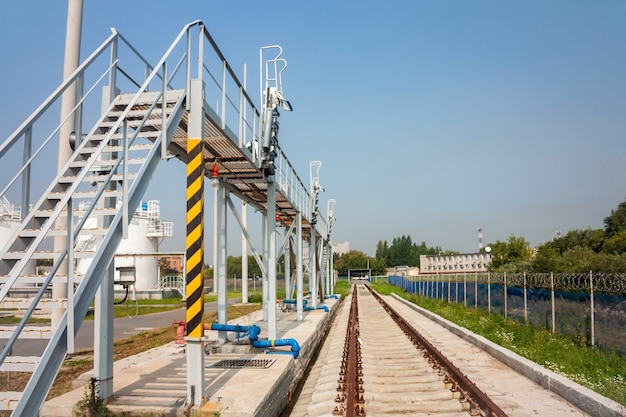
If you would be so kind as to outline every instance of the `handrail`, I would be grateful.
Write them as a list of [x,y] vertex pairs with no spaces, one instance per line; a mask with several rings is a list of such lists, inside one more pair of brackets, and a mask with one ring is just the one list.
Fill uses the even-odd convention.
[[64,81],[22,124],[14,132],[7,140],[0,145],[0,159],[8,149],[17,141],[19,137],[26,133],[27,128],[35,122],[61,95],[78,77],[82,73],[100,56],[117,37],[118,33],[113,33],[89,57],[74,71]]

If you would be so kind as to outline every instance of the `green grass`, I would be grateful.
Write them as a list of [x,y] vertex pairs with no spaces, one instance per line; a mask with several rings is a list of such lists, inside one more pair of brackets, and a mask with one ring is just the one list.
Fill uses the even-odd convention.
[[351,292],[352,288],[352,287],[350,283],[347,279],[341,279],[336,282],[336,283],[334,287],[334,292],[335,294],[339,294],[343,297],[342,298],[349,294]]
[[498,314],[489,315],[486,311],[479,309],[469,309],[460,305],[406,293],[401,289],[389,284],[372,284],[373,288],[379,293],[388,295],[393,292],[411,302],[437,314],[518,354],[548,369],[566,377],[592,390],[621,404],[626,406],[626,358],[613,351],[604,350],[598,347],[587,346],[578,338],[566,336],[562,334],[551,334],[548,330],[535,328],[509,320]]

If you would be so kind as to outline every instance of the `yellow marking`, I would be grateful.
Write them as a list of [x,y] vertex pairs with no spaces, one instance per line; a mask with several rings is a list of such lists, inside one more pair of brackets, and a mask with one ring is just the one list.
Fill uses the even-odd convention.
[[202,204],[202,200],[198,200],[191,208],[187,210],[187,214],[186,218],[187,222],[188,223],[199,215],[201,211]]
[[191,256],[187,259],[187,264],[188,266],[187,271],[191,270],[200,263],[201,259],[201,251],[197,251]]
[[204,177],[200,176],[199,177],[192,182],[192,183],[187,186],[187,190],[186,199],[189,200],[194,196],[200,191],[203,179],[203,178]]
[[202,304],[202,300],[197,300],[199,301],[195,303],[188,308],[186,316],[189,320],[190,319],[194,317],[200,313]]
[[186,240],[187,249],[188,249],[196,242],[200,239],[202,233],[203,227],[202,229],[202,224],[201,224],[196,227],[190,232],[188,232]]

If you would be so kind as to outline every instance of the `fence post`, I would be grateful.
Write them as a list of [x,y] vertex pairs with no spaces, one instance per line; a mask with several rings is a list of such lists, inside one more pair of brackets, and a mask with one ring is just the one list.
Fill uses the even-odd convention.
[[595,347],[595,322],[594,324],[595,318],[594,298],[593,285],[593,272],[591,271],[589,272],[590,276],[590,304],[591,302],[590,309],[591,317],[590,321],[591,331],[591,345]]
[[504,318],[506,319],[508,318],[506,301],[506,271],[504,274]]
[[555,298],[554,285],[554,281],[553,272],[550,273],[551,283],[551,296],[552,316],[552,334],[556,333],[555,332],[556,321],[555,318]]
[[475,278],[474,282],[475,286],[475,308],[478,308],[478,274],[479,273],[475,272]]
[[445,299],[444,287],[445,288],[444,282],[445,282],[444,278],[442,278],[441,283],[441,300],[444,301]]
[[464,305],[466,308],[467,304],[467,281],[466,272],[464,272],[464,279],[463,283],[464,298],[463,296],[464,301]]
[[490,276],[490,272],[488,272],[487,280],[488,286],[488,315],[490,315],[491,311],[491,289]]
[[449,274],[448,278],[448,282],[447,295],[447,300],[449,304],[450,302],[450,293],[451,281],[451,277]]
[[526,296],[526,271],[524,271],[524,323],[528,324],[528,299]]
[[455,301],[458,305],[458,295],[459,285],[458,274],[455,274],[455,283],[456,287],[455,296]]

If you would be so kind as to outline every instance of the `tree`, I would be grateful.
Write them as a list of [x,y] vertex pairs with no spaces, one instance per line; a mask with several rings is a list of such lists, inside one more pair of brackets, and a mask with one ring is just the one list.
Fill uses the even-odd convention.
[[610,254],[615,254],[626,253],[626,229],[618,232],[607,238],[604,242],[602,246],[602,252]]
[[530,243],[523,237],[518,237],[514,235],[511,235],[506,242],[498,241],[489,245],[491,247],[492,259],[489,269],[493,271],[497,270],[510,269],[504,267],[507,265],[519,264],[517,265],[523,268],[532,259],[532,252],[530,248]]
[[605,234],[607,237],[611,237],[621,232],[626,231],[626,200],[618,205],[618,207],[616,210],[612,210],[610,215],[604,219],[605,230]]
[[389,247],[387,241],[379,241],[377,245],[375,256],[376,259],[380,262],[385,265],[386,268],[387,264],[388,266],[387,261],[389,254]]
[[334,267],[341,276],[346,276],[349,269],[363,269],[370,268],[373,275],[378,275],[385,272],[385,266],[377,259],[368,257],[364,252],[356,250],[351,250],[351,251],[338,257],[334,262]]

